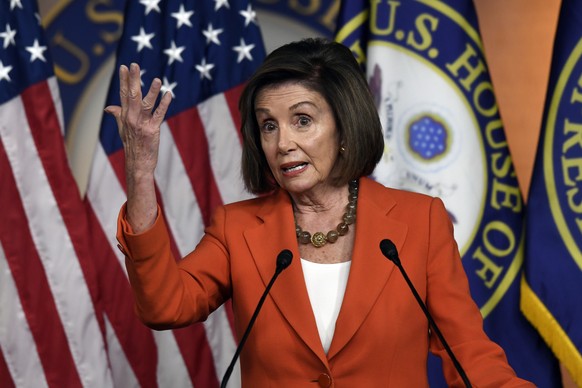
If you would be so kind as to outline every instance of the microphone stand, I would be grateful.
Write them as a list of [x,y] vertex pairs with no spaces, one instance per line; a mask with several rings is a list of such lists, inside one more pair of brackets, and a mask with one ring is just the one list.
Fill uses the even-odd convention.
[[289,266],[292,260],[292,253],[286,249],[281,251],[277,257],[277,261],[276,270],[260,299],[258,304],[252,316],[232,359],[226,371],[221,384],[221,388],[225,388],[228,381],[233,371],[236,362],[251,330],[262,306],[266,298],[276,279],[281,272]]
[[386,239],[381,241],[380,248],[385,257],[392,261],[399,269],[418,303],[428,320],[430,325],[439,338],[464,383],[467,388],[471,388],[472,386],[466,374],[461,365],[455,356],[440,330],[431,315],[404,269],[398,256],[398,253],[394,244],[389,240]]

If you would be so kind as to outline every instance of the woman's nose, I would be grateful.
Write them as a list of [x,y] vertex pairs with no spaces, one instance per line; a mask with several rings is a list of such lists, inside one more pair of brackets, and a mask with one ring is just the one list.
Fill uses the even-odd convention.
[[296,148],[296,145],[292,131],[286,126],[281,126],[279,131],[278,148],[281,153],[287,153],[291,151]]

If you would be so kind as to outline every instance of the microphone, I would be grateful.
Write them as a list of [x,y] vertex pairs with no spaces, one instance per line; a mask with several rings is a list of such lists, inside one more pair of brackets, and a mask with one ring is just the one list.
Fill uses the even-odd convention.
[[236,350],[232,360],[226,371],[221,384],[221,388],[225,388],[232,372],[235,364],[239,356],[261,308],[278,275],[291,264],[293,256],[292,251],[285,249],[278,254],[276,264],[276,269],[274,274],[261,297],[257,306],[251,318],[240,342]]
[[399,269],[418,303],[428,320],[433,330],[437,335],[438,337],[452,361],[456,369],[467,388],[471,388],[472,386],[467,376],[459,362],[456,358],[452,350],[448,344],[418,293],[401,264],[396,247],[392,241],[388,239],[385,239],[380,242],[380,249],[383,255],[395,264]]

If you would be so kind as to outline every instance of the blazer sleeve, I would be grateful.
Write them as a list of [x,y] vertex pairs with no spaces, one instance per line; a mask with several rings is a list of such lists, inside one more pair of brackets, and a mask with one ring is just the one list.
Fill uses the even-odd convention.
[[[453,228],[442,201],[436,197],[431,203],[427,273],[427,306],[456,357],[473,385],[479,387],[533,387],[533,384],[518,378],[508,363],[504,351],[487,336],[483,329],[483,320],[480,312],[470,295],[468,280],[463,267],[457,245],[454,239]],[[435,333],[430,334],[430,351],[442,358],[445,378],[449,386],[465,386],[449,356]]]
[[170,237],[159,207],[158,217],[151,228],[141,234],[134,234],[125,218],[126,208],[124,204],[118,216],[117,238],[120,250],[125,254],[125,263],[131,287],[134,295],[136,312],[142,321],[149,327],[160,330],[180,327],[205,320],[210,313],[216,309],[231,296],[230,271],[230,257],[225,245],[224,225],[225,215],[224,208],[220,207],[215,213],[211,226],[206,229],[204,236],[194,251],[182,259],[176,259],[172,251]]

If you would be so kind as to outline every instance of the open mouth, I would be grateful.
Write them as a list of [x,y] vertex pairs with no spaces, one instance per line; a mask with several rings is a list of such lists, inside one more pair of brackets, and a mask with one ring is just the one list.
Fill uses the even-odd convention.
[[307,163],[300,163],[298,164],[292,165],[290,166],[282,167],[282,169],[284,173],[288,173],[301,170],[302,169],[307,166]]

